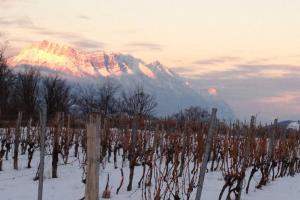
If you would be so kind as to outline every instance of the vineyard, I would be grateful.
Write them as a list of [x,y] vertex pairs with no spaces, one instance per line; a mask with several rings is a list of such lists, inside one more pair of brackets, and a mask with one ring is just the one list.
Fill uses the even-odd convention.
[[[99,197],[110,199],[129,199],[166,200],[195,199],[197,190],[202,189],[204,179],[203,199],[246,199],[256,192],[258,199],[265,191],[255,192],[259,190],[263,190],[274,182],[280,186],[280,179],[291,179],[300,172],[300,131],[282,129],[277,124],[277,120],[271,125],[266,126],[256,125],[254,116],[249,123],[243,122],[225,123],[217,120],[212,113],[209,120],[169,119],[155,119],[148,117],[131,117],[127,115],[113,115],[109,116],[93,115],[86,121],[73,116],[58,112],[52,120],[48,120],[44,129],[45,139],[44,147],[45,167],[45,199],[84,199],[85,194],[84,189],[97,174],[89,174],[88,165],[92,149],[91,145],[96,145],[98,140],[90,139],[91,124],[95,126],[95,135],[99,140],[99,145],[94,147],[99,153],[94,154],[99,156],[95,162],[100,164],[99,188]],[[19,199],[16,194],[24,192],[24,200],[36,198],[39,176],[41,137],[43,130],[43,120],[41,115],[39,119],[22,120],[22,113],[19,112],[18,119],[0,122],[0,199],[2,193],[12,193],[10,199]],[[20,184],[30,188],[30,192],[14,190],[14,185],[20,180]],[[60,185],[51,191],[50,181],[54,185]],[[71,190],[66,190],[68,186],[60,183],[70,184]]]
[[173,0],[94,0],[90,1],[58,0],[0,0],[0,200],[300,200],[300,10],[300,0],[289,1],[285,0],[266,1],[252,0],[187,1]]

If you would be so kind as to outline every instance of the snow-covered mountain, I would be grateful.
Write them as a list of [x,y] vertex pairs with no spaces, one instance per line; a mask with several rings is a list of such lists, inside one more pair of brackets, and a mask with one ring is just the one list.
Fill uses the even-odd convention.
[[47,41],[43,41],[34,44],[24,49],[17,55],[8,59],[8,64],[16,70],[21,69],[27,66],[38,67],[42,74],[57,74],[69,80],[84,84],[88,82],[96,82],[108,78],[112,79],[120,84],[124,89],[132,87],[138,84],[143,86],[147,91],[152,93],[156,96],[158,103],[157,114],[162,115],[171,114],[176,112],[191,105],[197,105],[209,109],[214,106],[218,107],[219,111],[219,117],[230,119],[234,118],[234,114],[228,105],[223,101],[215,97],[210,98],[198,93],[189,85],[188,81],[170,70],[157,61],[148,64],[130,55],[126,55],[119,53],[114,53],[108,54],[102,51],[96,52],[85,52],[77,50],[67,45],[60,44]]

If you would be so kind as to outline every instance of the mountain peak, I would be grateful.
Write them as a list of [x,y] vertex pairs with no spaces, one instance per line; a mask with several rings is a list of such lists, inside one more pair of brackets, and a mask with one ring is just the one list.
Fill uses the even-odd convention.
[[45,40],[42,40],[44,41],[34,43],[28,48],[24,50],[26,50],[37,49],[42,50],[49,53],[56,55],[64,54],[67,55],[74,56],[75,54],[79,54],[79,51],[73,48],[66,44],[53,42]]
[[9,65],[14,66],[23,66],[25,65],[46,68],[57,73],[63,73],[70,76],[81,77],[91,76],[96,77],[100,77],[117,76],[139,74],[155,80],[157,76],[153,70],[141,60],[137,59],[130,55],[125,55],[118,53],[111,53],[107,54],[101,51],[91,52],[83,52],[69,46],[69,45],[44,40],[39,42],[34,43],[27,48],[23,49],[19,54],[13,57],[8,60]]
[[163,65],[157,60],[156,60],[151,63],[149,63],[155,66]]
[[58,46],[66,46],[63,44],[54,42],[46,40],[42,40],[44,41],[40,41],[32,44],[32,46],[33,46],[45,49],[51,46],[51,47]]
[[[132,56],[119,53],[106,53],[102,51],[90,52],[80,51],[68,45],[43,40],[35,43],[24,49],[17,55],[8,59],[8,64],[13,68],[23,70],[25,66],[31,66],[39,69],[41,73],[47,75],[50,73],[54,73],[64,78],[81,83],[93,81],[99,82],[105,77],[109,77],[117,81],[125,88],[129,88],[137,84],[142,84],[150,92],[156,95],[159,103],[159,109],[160,114],[170,114],[176,112],[180,109],[193,105],[199,105],[203,107],[209,106],[212,100],[206,101],[204,97],[193,89],[186,80],[162,65],[159,61],[155,61],[149,64]],[[233,116],[229,107],[221,102],[217,108],[221,108],[220,113],[229,116]],[[214,104],[219,103],[214,97]]]

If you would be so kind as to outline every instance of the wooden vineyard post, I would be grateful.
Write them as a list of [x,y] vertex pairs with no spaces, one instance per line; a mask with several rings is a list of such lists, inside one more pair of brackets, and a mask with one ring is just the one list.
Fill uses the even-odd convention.
[[42,200],[43,188],[44,170],[44,164],[45,148],[45,144],[46,126],[46,115],[47,117],[46,110],[46,106],[44,105],[40,113],[40,122],[41,126],[40,137],[40,157],[39,174],[38,192],[38,200]]
[[269,161],[271,162],[273,159],[274,144],[275,136],[277,132],[278,119],[275,119],[274,121],[274,125],[272,126],[274,126],[273,130],[268,133],[270,134],[269,137],[268,152]]
[[250,141],[254,136],[255,139],[255,120],[256,120],[255,116],[251,116],[250,125],[250,132],[246,133],[249,134],[245,136],[246,138],[246,149],[244,155],[244,160],[241,171],[241,178],[239,182],[238,183],[238,191],[237,200],[239,200],[241,199],[242,191],[242,185],[245,178],[246,169],[250,163],[249,162],[249,158],[251,150],[251,146]]
[[57,112],[56,115],[55,127],[53,135],[53,143],[52,160],[52,178],[57,178],[57,171],[59,155],[59,135],[60,135],[62,130],[61,121],[63,120],[62,117],[63,116],[61,112]]
[[100,132],[99,125],[100,121],[98,116],[95,121],[91,115],[90,119],[87,125],[87,174],[86,178],[85,199],[88,200],[98,200],[99,198],[99,177],[100,157]]
[[63,147],[64,149],[64,163],[66,164],[68,163],[69,151],[70,141],[71,137],[70,133],[71,135],[70,128],[70,118],[71,118],[69,114],[67,116],[67,127],[65,132],[64,133],[64,141],[65,143]]
[[197,189],[196,196],[195,200],[200,200],[201,198],[202,191],[204,182],[205,174],[209,157],[211,146],[213,135],[215,125],[216,121],[216,116],[217,110],[218,109],[214,108],[212,110],[210,122],[210,126],[208,131],[205,148],[204,155],[201,166],[199,177],[199,181]]
[[187,145],[187,136],[188,138],[187,134],[188,134],[186,126],[186,122],[183,123],[185,123],[184,126],[184,130],[182,132],[182,148],[181,159],[180,164],[181,162],[180,168],[179,177],[183,177],[182,176],[184,170],[185,156],[187,155],[185,155],[188,143]]
[[21,126],[22,116],[22,112],[18,112],[18,117],[16,125],[15,136],[14,146],[14,150],[13,165],[15,170],[18,170],[18,154],[21,132]]
[[129,182],[127,187],[127,191],[131,191],[132,189],[133,179],[135,166],[136,154],[136,145],[137,141],[138,127],[138,120],[136,114],[133,119],[132,129],[131,136],[132,141],[131,142],[130,147],[129,164],[130,171],[129,176]]

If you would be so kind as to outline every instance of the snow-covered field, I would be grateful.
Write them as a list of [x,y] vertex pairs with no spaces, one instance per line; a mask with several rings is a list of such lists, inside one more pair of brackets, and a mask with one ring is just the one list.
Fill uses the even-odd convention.
[[[32,200],[37,199],[37,194],[38,182],[33,180],[37,170],[39,154],[36,151],[34,157],[31,170],[26,168],[27,160],[27,155],[19,157],[19,170],[17,171],[12,169],[13,163],[11,159],[7,161],[4,160],[4,171],[0,172],[0,200]],[[51,178],[51,156],[47,156],[45,162],[45,177],[43,199],[46,200],[78,200],[84,196],[84,189],[85,185],[81,183],[82,175],[82,170],[79,161],[73,157],[70,158],[70,164],[66,165],[59,165],[58,172],[59,178],[53,179]],[[270,183],[262,189],[255,189],[255,185],[259,179],[258,172],[250,188],[249,194],[242,193],[242,199],[249,200],[298,200],[300,196],[300,176],[299,174],[294,177],[288,177],[280,178]],[[136,167],[135,174],[135,180],[133,186],[133,190],[127,193],[126,189],[129,171],[127,166],[124,168],[125,182],[117,196],[116,189],[118,187],[120,180],[120,169],[113,169],[113,163],[107,163],[105,169],[100,172],[100,195],[103,191],[106,183],[107,174],[110,174],[110,185],[112,193],[111,199],[116,200],[124,200],[128,199],[133,200],[138,200],[142,199],[141,193],[142,189],[137,189],[137,184],[142,172],[142,167]],[[212,200],[217,199],[223,185],[222,175],[218,172],[210,172],[206,174],[203,194],[202,199],[207,200]],[[191,199],[194,199],[195,192],[194,192]],[[120,162],[118,166],[122,166]]]

